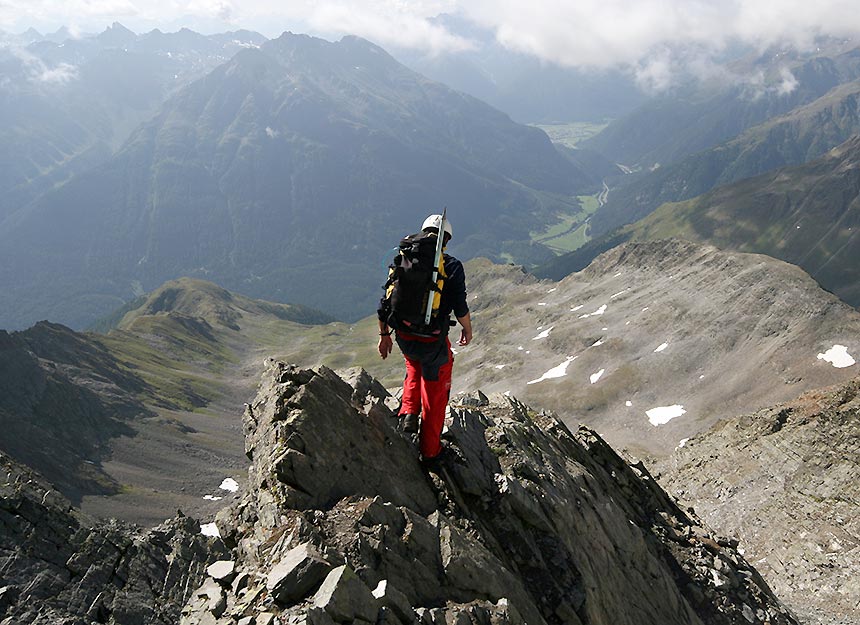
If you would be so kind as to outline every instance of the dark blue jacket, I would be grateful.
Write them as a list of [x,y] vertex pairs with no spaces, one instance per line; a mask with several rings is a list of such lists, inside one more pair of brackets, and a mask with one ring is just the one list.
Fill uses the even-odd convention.
[[[444,267],[447,278],[444,282],[439,308],[439,319],[449,319],[452,312],[458,318],[465,316],[469,312],[464,269],[462,263],[452,256],[444,253]],[[380,301],[377,313],[380,320],[387,322],[388,310],[384,296]]]

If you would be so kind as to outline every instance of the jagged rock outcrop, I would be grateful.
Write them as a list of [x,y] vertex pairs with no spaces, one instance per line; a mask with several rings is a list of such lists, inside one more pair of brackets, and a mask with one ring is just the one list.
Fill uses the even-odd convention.
[[219,541],[201,535],[196,521],[181,514],[157,527],[146,531],[115,521],[95,523],[73,509],[71,503],[35,474],[0,454],[0,624],[5,625],[89,625],[96,622],[117,625],[173,625],[179,621],[181,607],[204,578],[207,564],[224,553]]
[[695,517],[676,506],[641,465],[629,466],[594,432],[584,427],[573,433],[551,414],[536,413],[511,397],[471,398],[468,406],[452,409],[447,430],[448,456],[429,472],[420,466],[414,445],[396,431],[394,414],[385,404],[387,393],[365,374],[352,374],[352,387],[327,368],[310,371],[271,361],[257,397],[245,412],[246,448],[251,462],[247,489],[240,502],[220,513],[216,521],[232,556],[216,566],[183,610],[182,625],[366,622],[448,624],[548,623],[642,625],[767,623],[774,625],[795,623],[730,540],[712,535]]
[[781,597],[810,625],[860,625],[860,454],[860,377],[851,382],[807,393],[792,401],[725,421],[691,440],[658,465],[661,483],[678,497],[694,503],[698,512],[712,526],[740,537],[747,556],[765,574]]

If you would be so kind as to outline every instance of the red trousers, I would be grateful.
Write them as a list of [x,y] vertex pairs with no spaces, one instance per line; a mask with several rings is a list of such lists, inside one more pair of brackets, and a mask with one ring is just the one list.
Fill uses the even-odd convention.
[[453,366],[453,355],[447,337],[442,345],[438,340],[430,343],[402,339],[398,336],[398,342],[403,352],[406,364],[406,375],[403,386],[402,402],[400,414],[421,414],[420,441],[420,451],[422,456],[426,458],[436,457],[441,451],[441,437],[447,404],[449,399]]

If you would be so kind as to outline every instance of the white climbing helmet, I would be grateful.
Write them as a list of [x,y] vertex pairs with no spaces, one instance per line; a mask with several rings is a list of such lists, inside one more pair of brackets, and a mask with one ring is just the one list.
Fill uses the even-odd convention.
[[[438,231],[440,223],[442,220],[442,214],[432,214],[426,218],[422,225],[422,231],[432,228]],[[450,222],[446,217],[444,225],[444,232],[448,234],[450,239],[453,235],[452,228]]]

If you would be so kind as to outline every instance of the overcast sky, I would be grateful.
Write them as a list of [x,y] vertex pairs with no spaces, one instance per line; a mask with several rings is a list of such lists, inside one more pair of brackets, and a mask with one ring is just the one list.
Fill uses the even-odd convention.
[[116,20],[139,33],[158,27],[169,32],[184,26],[206,33],[248,28],[273,38],[285,30],[318,34],[333,39],[343,34],[358,34],[386,47],[407,47],[433,54],[440,51],[466,49],[476,44],[467,37],[451,32],[429,20],[442,12],[459,15],[495,34],[497,41],[509,48],[537,56],[545,61],[574,66],[634,66],[642,73],[663,71],[670,57],[685,49],[718,51],[733,41],[763,45],[785,41],[809,45],[815,36],[823,34],[852,37],[860,33],[860,11],[856,0],[362,0],[340,1],[312,0],[21,0],[0,0],[0,29],[17,33],[33,26],[45,33],[65,24],[75,32],[99,32]]

